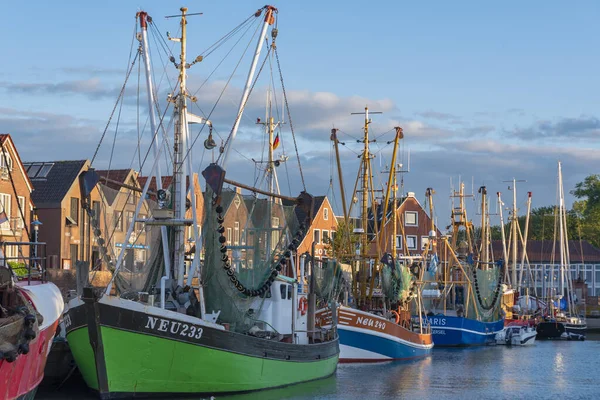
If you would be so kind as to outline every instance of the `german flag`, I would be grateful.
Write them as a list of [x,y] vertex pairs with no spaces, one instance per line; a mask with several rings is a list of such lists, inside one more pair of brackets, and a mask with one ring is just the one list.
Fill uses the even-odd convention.
[[279,135],[278,133],[275,139],[274,138],[273,146],[273,150],[276,150],[279,145],[280,142]]

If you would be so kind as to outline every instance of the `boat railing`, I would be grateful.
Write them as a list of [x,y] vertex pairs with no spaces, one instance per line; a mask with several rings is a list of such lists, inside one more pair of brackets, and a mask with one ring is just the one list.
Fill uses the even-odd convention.
[[0,267],[6,267],[11,271],[16,280],[21,281],[26,281],[30,285],[32,281],[47,281],[46,264],[46,242],[7,241],[0,242]]

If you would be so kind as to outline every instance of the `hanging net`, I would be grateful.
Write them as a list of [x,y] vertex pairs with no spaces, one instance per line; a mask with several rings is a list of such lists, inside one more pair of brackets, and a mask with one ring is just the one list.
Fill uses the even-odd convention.
[[412,282],[412,276],[408,266],[404,265],[400,260],[396,260],[393,267],[385,263],[381,271],[382,281],[382,287],[384,295],[390,300],[403,302],[408,300],[410,287]]
[[473,317],[478,314],[481,321],[488,322],[497,321],[499,318],[500,307],[501,303],[500,268],[493,268],[488,270],[473,269],[471,273],[472,289],[472,295],[475,296],[474,301],[469,301],[469,306],[468,315]]
[[319,299],[327,302],[332,299],[337,298],[344,287],[345,283],[341,267],[337,261],[333,260],[328,260],[325,262],[316,262],[312,270],[314,277],[314,292]]
[[[258,321],[257,317],[263,308],[264,299],[271,296],[270,286],[277,277],[279,271],[290,267],[290,252],[287,248],[299,230],[299,224],[296,219],[293,206],[287,206],[269,199],[245,198],[239,193],[229,190],[222,190],[220,205],[213,204],[213,191],[208,187],[205,197],[206,218],[203,225],[205,253],[202,275],[205,287],[204,291],[207,313],[220,311],[219,320],[230,324],[230,329],[239,332],[246,332]],[[226,214],[233,215],[233,224],[224,220]],[[230,207],[235,208],[228,213]]]
[[[136,296],[138,292],[149,292],[158,285],[160,278],[164,273],[164,261],[161,238],[161,228],[157,226],[150,226],[140,222],[134,222],[135,211],[139,198],[139,193],[123,189],[119,190],[100,183],[98,187],[104,200],[99,202],[93,201],[91,205],[91,224],[94,231],[95,242],[93,247],[92,270],[114,270],[121,252],[124,251],[121,266],[118,271],[115,280],[116,291],[122,296]],[[144,220],[152,217],[152,211],[158,208],[156,202],[150,199],[144,199],[137,220]],[[134,223],[133,232],[126,241],[127,230]]]

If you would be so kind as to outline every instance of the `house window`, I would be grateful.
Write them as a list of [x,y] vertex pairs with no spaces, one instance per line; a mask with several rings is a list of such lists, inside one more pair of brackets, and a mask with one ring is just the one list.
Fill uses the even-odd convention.
[[76,244],[71,244],[70,247],[70,254],[71,264],[74,268],[75,264],[75,263],[78,258],[78,245]]
[[50,164],[43,164],[43,165],[36,176],[36,178],[46,178],[48,174],[52,168],[54,164],[52,163],[48,163]]
[[100,220],[100,213],[101,209],[100,202],[98,201],[93,201],[92,204],[92,208],[94,212],[94,217],[99,220]]
[[17,247],[9,244],[4,247],[5,251],[5,255],[4,255],[7,262],[10,261],[12,262],[17,261],[18,256],[18,252]]
[[329,231],[327,230],[323,230],[322,233],[322,239],[324,244],[328,244],[330,242]]
[[27,173],[30,178],[34,178],[40,170],[43,164],[32,164],[28,166]]
[[127,221],[127,227],[129,230],[129,228],[133,222],[134,216],[134,212],[129,211],[126,213]]
[[74,197],[71,197],[70,206],[70,213],[69,215],[76,225],[79,221],[79,199]]
[[127,197],[127,204],[135,204],[135,193],[132,191],[130,191]]
[[[427,236],[421,236],[421,250],[424,250],[429,243],[429,237]],[[429,250],[431,250],[430,248]]]
[[[140,222],[136,222],[136,231],[142,233],[144,229],[144,223]],[[140,214],[139,213],[138,218],[139,220],[143,220],[146,219],[146,215]],[[190,237],[189,235],[188,237]]]
[[[395,236],[396,240],[396,249],[398,250],[402,250],[403,246],[403,244],[402,235],[397,235]],[[393,241],[393,237],[392,235],[392,239]]]
[[406,238],[407,242],[407,246],[408,250],[416,250],[417,248],[417,236],[413,235],[407,235]]
[[417,226],[418,224],[418,213],[413,211],[406,211],[405,214],[405,226]]
[[5,169],[8,171],[12,171],[13,167],[13,164],[12,159],[9,154],[2,152],[1,156],[0,157],[0,166],[3,170]]
[[313,233],[313,239],[314,243],[318,244],[322,243],[320,241],[320,230],[316,229],[315,229]]
[[227,235],[226,237],[227,241],[227,245],[231,245],[232,233],[232,228],[227,228]]
[[235,221],[234,224],[234,245],[237,246],[239,245],[240,237],[240,223],[237,221]]
[[115,211],[113,215],[114,219],[114,223],[115,231],[119,231],[119,232],[123,230],[123,225],[122,212],[120,211]]
[[328,220],[328,216],[329,212],[328,208],[324,208],[323,211],[323,218],[324,220]]
[[2,193],[0,193],[0,221],[2,221],[1,225],[1,229],[6,230],[10,230],[11,205],[11,195]]
[[18,201],[20,210],[19,211],[17,218],[17,229],[23,229],[25,225],[25,219],[24,219],[27,212],[25,208],[25,198],[22,196],[18,196]]

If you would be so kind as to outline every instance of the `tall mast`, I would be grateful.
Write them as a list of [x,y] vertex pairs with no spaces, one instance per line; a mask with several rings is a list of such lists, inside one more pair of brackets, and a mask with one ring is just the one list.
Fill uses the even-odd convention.
[[[221,167],[225,169],[231,147],[235,139],[244,109],[249,95],[252,82],[258,61],[266,35],[268,26],[274,23],[274,14],[278,10],[272,6],[265,6],[266,11],[263,26],[256,47],[253,60],[247,78],[245,86],[239,106],[236,120],[235,120],[229,140],[224,151]],[[257,18],[260,14],[257,11]]]
[[514,288],[517,284],[517,227],[517,222],[516,187],[516,179],[513,178],[513,198],[512,221],[512,266],[511,281]]
[[[187,125],[186,121],[187,105],[186,70],[186,48],[187,40],[186,36],[187,30],[186,7],[181,7],[181,38],[168,38],[171,40],[180,42],[181,46],[180,62],[178,66],[179,72],[179,92],[176,99],[175,106],[175,111],[174,154],[173,181],[174,193],[173,209],[174,207],[174,217],[177,221],[185,219],[186,194],[186,179],[187,173],[184,161],[187,149]],[[174,263],[177,267],[177,280],[179,286],[183,286],[185,268],[184,261],[185,245],[184,226],[177,224],[174,228],[175,232],[174,255]]]
[[[522,241],[521,270],[521,274],[519,278],[518,289],[520,289],[522,285],[523,277],[525,270],[524,263],[525,265],[525,260],[527,256],[527,248],[528,236],[529,224],[531,209],[532,192],[528,192],[527,209],[524,231],[524,235]],[[528,263],[527,271],[530,271]],[[530,282],[530,286],[531,284],[534,282]]]
[[[365,107],[364,138],[363,163],[362,181],[361,224],[364,233],[361,236],[361,273],[361,299],[364,299],[366,295],[366,282],[368,266],[368,213],[369,183],[368,174],[370,173],[369,134],[369,126],[368,107]],[[377,210],[373,211],[375,217],[377,214]]]
[[[146,78],[148,101],[148,109],[150,120],[150,124],[153,136],[153,153],[155,158],[158,157],[159,150],[158,137],[158,128],[156,123],[154,89],[151,70],[151,66],[150,49],[148,45],[147,24],[151,19],[146,12],[140,11],[138,15],[140,23],[142,42],[142,52]],[[168,239],[166,226],[161,226],[161,235],[164,261],[165,265],[165,275],[170,279],[171,268],[171,264]],[[154,175],[156,183],[156,190],[162,190],[162,178],[160,164],[158,164]]]
[[[502,210],[504,204],[501,199],[501,192],[497,192],[498,203],[500,220],[500,225],[502,242],[503,258],[506,267],[508,263],[508,255],[506,239],[503,214]],[[505,281],[509,280],[507,268],[505,268]]]
[[566,261],[564,247],[565,240],[565,236],[563,222],[564,203],[564,199],[562,177],[562,173],[561,162],[558,162],[558,174],[559,196],[559,223],[560,257],[561,258],[560,265],[560,297],[564,296],[565,282],[565,267]]
[[480,259],[484,262],[486,266],[489,261],[488,250],[488,246],[487,238],[488,240],[487,231],[487,194],[487,190],[485,186],[480,186],[479,192],[481,195],[481,255]]
[[[268,158],[266,172],[268,183],[268,190],[270,193],[274,193],[276,178],[275,161],[273,156],[274,148],[274,130],[284,122],[279,121],[275,122],[272,113],[272,98],[270,88],[267,92],[266,109],[266,122],[261,122],[258,120],[257,124],[264,125],[266,133],[268,137]],[[267,198],[267,214],[269,218],[267,225],[270,229],[277,228],[272,225],[272,198]],[[271,250],[273,245],[271,242],[271,230],[267,236],[267,249]],[[279,192],[279,188],[277,186],[277,192]]]
[[345,197],[345,191],[343,181],[342,169],[341,166],[339,152],[339,141],[337,137],[337,133],[338,129],[331,129],[331,134],[330,139],[334,142],[334,146],[338,173],[341,197],[345,223],[348,224],[348,216],[349,218]]
[[433,255],[436,253],[436,248],[437,244],[435,239],[432,235],[436,233],[434,214],[433,195],[435,192],[433,188],[426,188],[426,196],[429,202],[430,224],[430,230],[429,234],[430,240],[430,244],[429,248],[431,249]]
[[[391,166],[388,172],[389,174],[386,194],[384,199],[381,226],[382,232],[385,232],[385,225],[387,221],[387,215],[390,193],[394,185],[394,207],[393,212],[394,220],[396,217],[396,191],[395,187],[396,183],[396,164],[397,152],[399,141],[403,136],[403,131],[401,127],[395,127],[396,133],[392,155]],[[385,249],[387,248],[385,241],[385,234],[383,234],[378,238],[375,239],[379,241],[381,247]],[[393,242],[395,242],[395,235],[393,238]],[[395,243],[393,249],[395,252]],[[394,228],[394,236],[396,232]],[[395,253],[391,253],[396,257]]]

